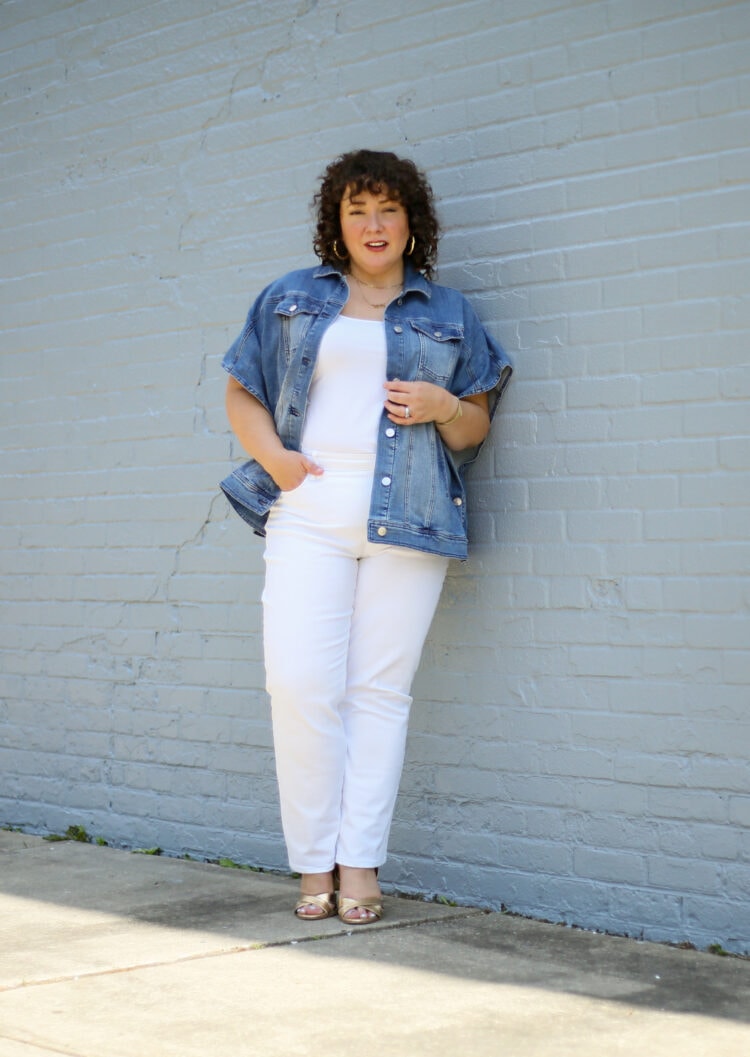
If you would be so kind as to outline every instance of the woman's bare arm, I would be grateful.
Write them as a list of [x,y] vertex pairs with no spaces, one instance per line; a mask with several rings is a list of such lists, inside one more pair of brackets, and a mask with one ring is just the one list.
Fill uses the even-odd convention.
[[231,427],[244,450],[266,470],[282,491],[289,491],[299,486],[308,474],[320,475],[323,469],[302,453],[286,449],[279,438],[273,418],[263,404],[231,376],[228,381],[226,393],[226,410]]
[[[399,425],[412,425],[433,421],[447,447],[457,451],[476,446],[484,440],[489,431],[490,423],[488,394],[483,393],[465,397],[461,400],[444,388],[429,382],[405,382],[397,379],[385,385],[388,395],[385,406],[391,421]],[[408,406],[409,418],[404,417],[404,410]]]

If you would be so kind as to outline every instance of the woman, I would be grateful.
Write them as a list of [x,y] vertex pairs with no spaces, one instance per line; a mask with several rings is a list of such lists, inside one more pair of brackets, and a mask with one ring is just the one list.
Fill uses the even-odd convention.
[[492,412],[512,369],[500,348],[485,332],[463,295],[431,282],[439,235],[431,189],[416,165],[393,154],[361,150],[343,155],[328,166],[316,197],[317,225],[314,247],[322,266],[290,273],[267,287],[252,307],[244,330],[226,354],[228,418],[249,459],[221,484],[231,504],[259,535],[265,535],[264,648],[283,825],[291,869],[301,874],[301,894],[294,913],[307,921],[337,914],[349,925],[372,923],[383,915],[376,870],[384,861],[404,755],[411,685],[441,590],[448,559],[466,557],[466,509],[461,470],[488,434]]

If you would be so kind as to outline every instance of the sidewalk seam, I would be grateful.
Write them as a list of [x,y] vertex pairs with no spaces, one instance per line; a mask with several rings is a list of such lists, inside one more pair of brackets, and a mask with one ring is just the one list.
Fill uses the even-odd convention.
[[442,924],[469,917],[484,915],[487,911],[470,908],[459,908],[464,911],[446,915],[438,920],[427,918],[412,921],[382,922],[364,927],[356,926],[327,934],[317,934],[286,940],[274,940],[240,945],[222,950],[199,953],[162,961],[145,962],[117,968],[87,971],[4,986],[0,984],[0,995],[36,987],[53,986],[58,984],[168,966],[262,950],[288,947],[320,941],[326,941],[358,934],[367,935],[375,931],[380,932]]

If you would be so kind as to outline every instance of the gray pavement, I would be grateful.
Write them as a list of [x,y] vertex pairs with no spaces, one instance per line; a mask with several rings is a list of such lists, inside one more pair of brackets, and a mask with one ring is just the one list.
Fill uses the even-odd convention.
[[313,925],[295,920],[291,912],[297,888],[292,879],[76,843],[50,843],[24,834],[0,832],[0,1057],[205,1057],[259,1055],[263,1057],[371,1057],[473,1057],[479,1055],[514,1057],[746,1057],[750,1052],[750,961],[610,937],[467,908],[452,908],[387,896],[382,924],[350,929],[335,919]]

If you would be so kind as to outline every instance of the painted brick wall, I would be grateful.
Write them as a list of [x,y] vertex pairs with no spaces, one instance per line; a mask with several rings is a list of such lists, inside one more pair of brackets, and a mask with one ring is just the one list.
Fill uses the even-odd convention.
[[332,155],[358,145],[397,149],[414,157],[432,176],[444,223],[440,278],[464,291],[516,360],[516,378],[471,483],[473,558],[452,568],[415,688],[414,719],[386,879],[400,887],[648,938],[750,950],[750,720],[748,716],[748,436],[750,3],[697,0],[433,0],[236,2],[232,0],[48,0],[43,4],[0,2],[2,348],[0,568],[3,595],[0,822],[45,832],[76,823],[114,842],[283,867],[259,636],[260,546],[217,494],[217,482],[239,453],[224,421],[221,358],[261,285],[287,268],[311,262],[309,200],[318,175]]

